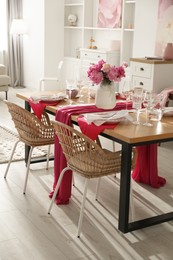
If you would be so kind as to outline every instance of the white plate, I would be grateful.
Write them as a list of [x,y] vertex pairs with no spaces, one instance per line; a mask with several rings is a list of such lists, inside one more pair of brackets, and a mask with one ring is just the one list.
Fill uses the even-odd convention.
[[173,116],[173,107],[166,107],[164,108],[163,109],[163,116]]
[[41,101],[46,102],[50,102],[50,101],[54,102],[66,99],[67,97],[67,95],[63,93],[59,93],[57,94],[51,95],[47,95],[33,96],[29,97],[35,102]]
[[88,123],[89,124],[93,122],[94,124],[98,126],[103,124],[106,123],[116,123],[121,121],[127,119],[130,121],[132,121],[132,117],[129,115],[129,111],[127,110],[122,110],[118,111],[104,112],[90,113],[84,114],[83,113],[84,117]]

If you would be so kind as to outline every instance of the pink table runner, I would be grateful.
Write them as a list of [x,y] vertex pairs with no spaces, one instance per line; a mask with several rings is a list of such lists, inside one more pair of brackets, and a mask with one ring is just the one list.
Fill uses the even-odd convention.
[[158,176],[157,156],[158,145],[156,144],[151,144],[149,145],[141,146],[137,147],[137,158],[136,165],[134,169],[132,174],[132,178],[137,182],[147,184],[154,188],[159,188],[165,184],[166,183],[166,179]]

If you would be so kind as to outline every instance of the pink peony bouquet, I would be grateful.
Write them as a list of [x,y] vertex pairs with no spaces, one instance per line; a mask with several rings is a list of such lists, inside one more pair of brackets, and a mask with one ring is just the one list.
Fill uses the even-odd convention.
[[106,84],[111,84],[111,82],[120,82],[122,77],[125,77],[125,69],[128,65],[128,64],[124,62],[122,66],[117,67],[116,65],[112,66],[107,63],[103,60],[100,60],[98,63],[93,65],[89,67],[88,74],[89,79],[95,84],[101,84],[99,83]]

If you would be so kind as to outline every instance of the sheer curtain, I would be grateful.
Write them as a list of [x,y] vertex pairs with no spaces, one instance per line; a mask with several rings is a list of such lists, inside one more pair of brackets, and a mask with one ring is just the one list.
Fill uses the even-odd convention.
[[22,0],[6,0],[7,14],[7,26],[8,44],[8,48],[9,68],[9,74],[11,78],[11,86],[14,87],[23,86],[23,68],[22,63],[23,59],[22,54],[22,35],[14,35],[10,34],[10,30],[11,24],[13,19],[22,19],[22,14],[23,10],[22,5]]
[[5,56],[7,49],[7,29],[6,12],[6,0],[0,0],[0,26],[1,24],[0,29],[0,63],[5,64],[3,65],[7,65],[6,62],[6,54]]

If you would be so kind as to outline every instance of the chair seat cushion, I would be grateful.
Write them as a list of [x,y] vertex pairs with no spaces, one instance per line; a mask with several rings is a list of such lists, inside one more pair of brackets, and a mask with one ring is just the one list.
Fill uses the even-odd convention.
[[0,87],[5,85],[9,85],[10,83],[10,77],[6,75],[0,75]]
[[1,64],[0,65],[0,75],[5,75],[6,73],[5,74],[6,69],[5,65]]

